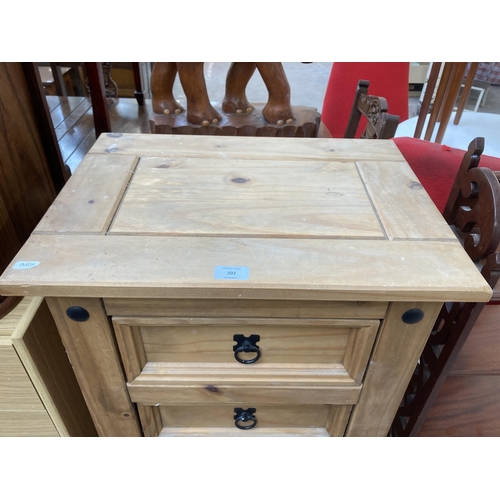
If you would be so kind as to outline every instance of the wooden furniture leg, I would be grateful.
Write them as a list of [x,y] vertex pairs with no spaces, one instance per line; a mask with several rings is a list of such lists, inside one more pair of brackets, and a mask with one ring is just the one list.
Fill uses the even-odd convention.
[[432,65],[428,80],[424,97],[419,114],[417,123],[414,135],[414,138],[420,139],[422,133],[426,118],[432,99],[434,92],[441,67],[442,63],[440,62],[433,62]]
[[442,114],[439,127],[435,141],[437,143],[441,143],[444,137],[445,132],[450,120],[457,97],[459,93],[462,81],[468,64],[462,61],[461,63],[454,63],[447,88],[447,92],[445,102],[442,110]]
[[133,72],[134,82],[136,90],[134,91],[134,95],[139,105],[142,106],[144,105],[144,93],[142,87],[141,77],[140,72],[140,67],[138,62],[131,62]]
[[454,120],[454,125],[458,125],[459,123],[469,97],[471,88],[473,84],[474,80],[479,64],[478,62],[472,62],[466,80],[462,94],[459,102],[457,111]]
[[[386,436],[407,386],[406,380],[410,377],[428,338],[428,332],[434,323],[442,304],[438,303],[392,303],[382,326],[379,340],[375,346],[372,358],[366,373],[363,385],[364,389],[357,404],[353,410],[346,436]],[[402,320],[402,315],[409,309],[420,308],[424,313],[424,317],[418,324],[405,324]],[[390,375],[395,370],[402,375],[397,380]],[[378,361],[384,359],[383,363]]]
[[142,436],[141,430],[135,405],[131,403],[127,390],[119,354],[108,318],[100,299],[78,298],[48,298],[47,302],[55,321],[90,412],[100,436],[118,437],[123,436]]
[[111,128],[109,115],[106,98],[103,72],[101,63],[91,63],[85,62],[85,68],[88,79],[91,96],[96,138],[98,138],[102,132],[111,132]]
[[56,95],[63,96],[68,96],[62,73],[61,68],[57,63],[51,61],[50,66],[54,80],[54,82],[56,89]]
[[454,63],[445,63],[434,102],[429,120],[424,138],[424,140],[430,141],[434,130],[435,125],[438,119],[449,81],[450,74]]

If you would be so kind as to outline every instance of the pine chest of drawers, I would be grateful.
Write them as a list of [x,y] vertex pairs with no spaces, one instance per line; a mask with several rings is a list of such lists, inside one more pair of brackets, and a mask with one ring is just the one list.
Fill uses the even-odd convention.
[[392,141],[106,134],[100,137],[0,280],[0,294],[45,296],[97,428],[101,436],[385,436],[443,301],[487,301],[492,293]]

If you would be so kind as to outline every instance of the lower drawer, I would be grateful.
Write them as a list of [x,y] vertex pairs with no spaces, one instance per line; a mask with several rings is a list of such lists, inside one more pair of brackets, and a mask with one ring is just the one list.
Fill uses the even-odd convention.
[[154,412],[157,425],[156,432],[151,433],[150,428],[145,428],[145,434],[157,435],[161,437],[190,436],[231,436],[250,437],[271,436],[275,437],[286,436],[322,437],[335,436],[343,436],[352,407],[348,405],[341,406],[331,405],[296,405],[292,406],[264,405],[245,405],[238,407],[231,405],[211,405],[161,406],[155,407],[140,407],[141,418],[147,413]]

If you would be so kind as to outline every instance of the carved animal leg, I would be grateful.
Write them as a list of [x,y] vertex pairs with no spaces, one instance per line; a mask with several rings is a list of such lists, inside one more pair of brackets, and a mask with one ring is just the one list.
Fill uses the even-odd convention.
[[263,63],[261,62],[256,64],[269,93],[269,97],[267,105],[263,108],[263,114],[267,121],[273,124],[282,125],[286,123],[289,124],[295,120],[290,102],[290,87],[281,63]]
[[245,91],[247,85],[256,68],[255,63],[241,62],[236,62],[231,64],[227,75],[225,96],[223,102],[222,108],[225,113],[251,113],[254,109],[250,104],[247,99]]
[[181,83],[187,98],[187,121],[192,124],[196,124],[208,126],[212,123],[217,124],[222,118],[211,105],[209,100],[203,72],[203,63],[177,63],[177,67]]
[[172,92],[177,72],[177,67],[175,62],[156,62],[154,65],[151,76],[152,105],[154,113],[175,114],[179,114],[185,110],[174,98]]

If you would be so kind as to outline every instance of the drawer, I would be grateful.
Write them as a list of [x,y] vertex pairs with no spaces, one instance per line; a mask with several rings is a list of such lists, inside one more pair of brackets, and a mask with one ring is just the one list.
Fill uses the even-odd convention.
[[247,404],[240,407],[232,405],[217,405],[163,406],[155,407],[157,427],[150,435],[164,437],[189,436],[233,436],[237,437],[286,436],[322,437],[335,436],[343,436],[352,407],[347,405],[343,406],[321,405],[294,405],[288,406]]
[[113,323],[128,381],[128,388],[132,401],[146,405],[185,403],[209,404],[214,403],[242,403],[249,400],[257,403],[356,404],[364,374],[379,325],[379,320],[276,319],[272,318],[197,318],[113,317]]

